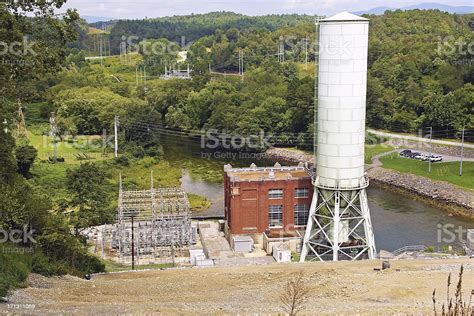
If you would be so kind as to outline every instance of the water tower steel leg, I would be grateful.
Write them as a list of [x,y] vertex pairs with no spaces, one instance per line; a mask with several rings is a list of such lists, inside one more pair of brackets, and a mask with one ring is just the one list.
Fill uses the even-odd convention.
[[339,232],[340,226],[340,192],[336,191],[334,195],[334,203],[333,224],[333,236],[332,243],[333,261],[338,261],[339,255],[339,242],[340,230]]
[[360,193],[360,198],[364,220],[364,229],[366,236],[365,235],[367,242],[369,259],[375,259],[376,257],[376,253],[374,233],[373,232],[371,220],[370,211],[368,204],[367,194],[365,189],[363,189]]
[[318,201],[318,192],[319,191],[315,190],[313,196],[312,202],[310,208],[307,225],[304,237],[303,242],[302,250],[300,256],[300,262],[304,262],[308,253],[308,247],[310,247],[309,243],[308,242],[311,238],[311,234],[313,230],[313,224],[314,220],[313,217],[315,216],[317,203]]
[[346,191],[321,189],[316,187],[311,208],[306,231],[304,237],[301,255],[300,262],[304,262],[309,257],[315,260],[325,261],[326,260],[338,261],[342,259],[353,260],[361,259],[366,254],[368,259],[374,259],[376,251],[365,187],[353,191],[347,190]]

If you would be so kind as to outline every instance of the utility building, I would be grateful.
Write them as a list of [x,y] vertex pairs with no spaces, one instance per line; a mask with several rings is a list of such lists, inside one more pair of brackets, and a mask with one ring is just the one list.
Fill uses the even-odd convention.
[[277,163],[274,167],[264,167],[258,168],[253,164],[248,168],[232,168],[231,164],[224,167],[225,174],[224,178],[226,231],[228,236],[239,235],[248,235],[253,237],[259,244],[262,240],[263,234],[282,237],[299,236],[295,231],[304,229],[308,221],[309,210],[313,194],[313,187],[307,166],[301,163],[299,166],[283,167]]

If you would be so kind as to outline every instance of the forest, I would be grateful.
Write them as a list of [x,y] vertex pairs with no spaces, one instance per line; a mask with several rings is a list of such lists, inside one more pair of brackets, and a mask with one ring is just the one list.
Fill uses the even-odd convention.
[[[118,172],[128,176],[127,185],[139,187],[140,183],[132,175],[147,174],[152,167],[159,171],[161,185],[177,185],[181,170],[160,162],[159,139],[154,131],[171,130],[191,134],[204,130],[214,130],[223,135],[258,135],[262,132],[271,136],[272,145],[287,145],[311,150],[313,145],[313,123],[316,50],[314,16],[280,15],[249,17],[228,12],[130,21],[114,21],[102,30],[103,23],[89,25],[72,9],[59,19],[54,17],[53,8],[65,4],[62,0],[45,2],[30,1],[14,2],[0,6],[0,41],[7,43],[21,42],[25,33],[33,42],[33,54],[4,53],[0,67],[0,120],[3,124],[0,139],[0,229],[9,231],[27,228],[35,231],[36,244],[8,245],[20,254],[13,256],[0,252],[0,299],[13,287],[21,285],[29,271],[52,275],[68,273],[81,276],[105,270],[104,263],[88,253],[86,244],[80,233],[81,229],[113,221]],[[380,16],[367,16],[370,21],[367,123],[370,127],[400,132],[411,132],[428,127],[449,130],[449,136],[459,138],[459,130],[474,128],[473,48],[474,34],[467,24],[474,15],[455,15],[433,10],[389,11]],[[120,117],[119,143],[124,155],[115,159],[109,158],[113,147],[106,144],[101,152],[93,152],[87,145],[72,164],[50,164],[46,152],[31,145],[34,140],[41,144],[41,137],[49,135],[51,112],[55,115],[60,142],[66,143],[71,137],[74,141],[112,131],[115,117]],[[16,134],[19,101],[25,114],[30,140],[22,139]],[[165,69],[191,69],[192,80],[160,78]],[[110,57],[91,59],[105,42],[109,43]],[[136,36],[134,42],[125,44],[127,54],[119,56],[121,42],[129,36]],[[83,161],[92,153],[102,155],[97,161]],[[24,10],[39,13],[34,18],[23,14]],[[178,54],[183,51],[188,51],[184,61]],[[20,255],[25,248],[33,252],[29,255]],[[206,203],[195,196],[199,203]]]
[[[119,34],[138,37],[128,48],[142,56],[137,67],[146,68],[150,80],[164,73],[165,67],[176,67],[176,55],[179,50],[187,50],[188,60],[180,65],[184,70],[189,62],[194,78],[191,82],[168,81],[164,82],[149,80],[147,85],[148,93],[140,95],[141,87],[132,82],[126,89],[122,82],[122,96],[131,98],[138,97],[159,112],[166,126],[184,129],[205,129],[214,128],[234,133],[247,134],[262,129],[275,135],[285,135],[294,145],[297,138],[308,138],[312,134],[303,135],[312,129],[311,109],[314,80],[315,39],[314,17],[272,16],[247,18],[240,15],[225,12],[193,16],[114,22],[106,35],[113,43]],[[473,128],[473,79],[472,50],[473,33],[468,24],[473,15],[459,15],[444,13],[436,10],[424,11],[419,10],[405,11],[388,11],[382,16],[370,16],[369,65],[367,107],[367,122],[370,127],[400,132],[414,132],[421,128],[446,129],[452,132],[449,137],[459,137],[458,130]],[[244,59],[245,77],[243,81],[210,77],[208,68],[223,73],[239,73],[239,51]],[[279,62],[277,54],[282,44],[285,62]],[[187,40],[183,45],[180,38],[172,37],[175,30]],[[109,90],[118,89],[116,83],[110,83]],[[86,73],[91,67],[87,66],[79,73]],[[305,65],[306,51],[310,65]],[[131,93],[124,96],[124,89]],[[168,26],[157,26],[163,22]]]

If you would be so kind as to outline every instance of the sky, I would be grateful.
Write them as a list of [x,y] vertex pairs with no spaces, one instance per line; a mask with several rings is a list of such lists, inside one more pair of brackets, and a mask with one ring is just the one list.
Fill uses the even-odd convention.
[[473,6],[474,0],[397,0],[393,1],[381,0],[127,0],[68,0],[64,8],[76,8],[81,15],[99,17],[124,18],[128,19],[141,18],[149,18],[196,13],[205,13],[215,11],[231,11],[248,15],[258,15],[286,13],[329,15],[342,11],[352,12],[366,10],[376,7],[402,7],[422,3],[433,2],[455,6]]

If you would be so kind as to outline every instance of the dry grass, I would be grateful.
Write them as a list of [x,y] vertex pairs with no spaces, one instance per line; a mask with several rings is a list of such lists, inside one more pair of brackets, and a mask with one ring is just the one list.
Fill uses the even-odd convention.
[[[472,298],[474,294],[474,289],[471,290],[469,300],[464,302],[463,297],[462,289],[463,279],[464,267],[465,266],[461,265],[458,280],[454,297],[451,297],[450,293],[451,281],[451,272],[449,275],[447,281],[447,289],[446,302],[442,303],[441,310],[441,315],[446,316],[456,315],[467,316],[474,315],[474,310],[472,306]],[[437,307],[436,294],[436,289],[434,289],[432,294],[433,308],[435,315],[438,315]]]

